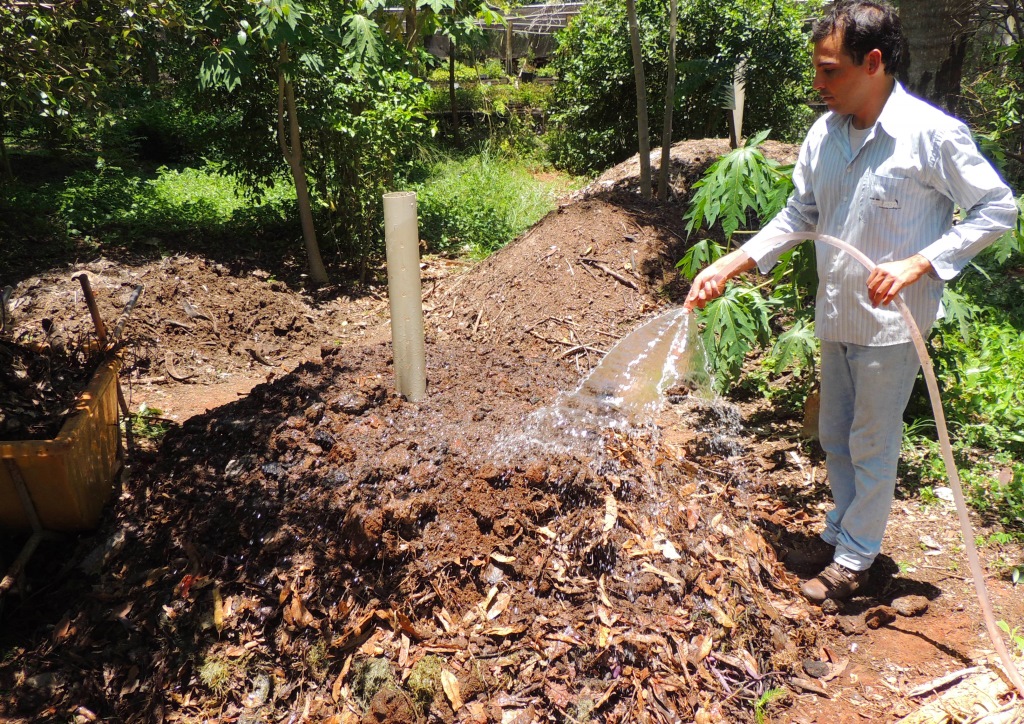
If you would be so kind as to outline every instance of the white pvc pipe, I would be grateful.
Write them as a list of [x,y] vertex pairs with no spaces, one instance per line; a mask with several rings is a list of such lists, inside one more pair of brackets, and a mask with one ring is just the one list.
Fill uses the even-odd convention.
[[[939,438],[941,452],[952,489],[961,528],[966,555],[988,634],[1006,670],[1006,674],[1020,693],[1024,697],[1024,682],[1009,654],[997,627],[975,543],[973,530],[969,520],[959,474],[954,459],[934,369],[920,330],[901,296],[897,294],[893,301],[907,324],[920,361],[928,390]],[[768,244],[792,241],[812,240],[822,242],[848,253],[870,272],[877,265],[858,249],[835,237],[813,233],[789,233],[772,237],[767,240]]]
[[419,247],[416,194],[412,192],[392,192],[383,195],[387,269],[396,387],[398,393],[410,401],[416,402],[423,398],[426,386],[424,329],[419,266]]

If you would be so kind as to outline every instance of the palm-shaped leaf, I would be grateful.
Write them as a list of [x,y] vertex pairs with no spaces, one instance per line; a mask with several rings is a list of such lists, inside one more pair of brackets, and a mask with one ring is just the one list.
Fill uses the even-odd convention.
[[805,318],[798,321],[791,327],[779,336],[771,352],[772,363],[775,371],[780,372],[790,367],[795,367],[799,369],[814,367],[818,345],[814,333],[814,327],[813,322]]

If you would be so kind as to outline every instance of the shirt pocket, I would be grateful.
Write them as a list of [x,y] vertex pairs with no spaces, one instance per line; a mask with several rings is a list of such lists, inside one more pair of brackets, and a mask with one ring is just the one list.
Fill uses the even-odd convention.
[[864,194],[861,206],[861,219],[865,226],[877,232],[898,232],[904,224],[912,185],[911,179],[868,173],[865,178]]

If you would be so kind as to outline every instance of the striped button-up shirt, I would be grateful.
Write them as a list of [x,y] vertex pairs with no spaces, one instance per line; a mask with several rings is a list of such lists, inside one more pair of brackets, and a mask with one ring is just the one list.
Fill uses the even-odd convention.
[[[852,154],[848,134],[851,117],[827,113],[813,125],[803,144],[793,173],[794,191],[785,209],[742,247],[766,274],[776,263],[781,254],[799,242],[768,244],[770,237],[791,232],[816,232],[837,237],[858,248],[877,263],[901,260],[918,253],[930,261],[934,270],[900,292],[919,326],[925,334],[940,314],[943,283],[958,274],[975,254],[1014,225],[1017,210],[1011,191],[978,151],[965,124],[906,92],[898,82],[860,150]],[[883,346],[910,341],[909,332],[895,305],[872,308],[866,284],[868,271],[848,254],[817,242],[816,255],[819,284],[816,301],[816,335],[823,340],[874,346]],[[963,220],[952,225],[955,204],[963,210]]]

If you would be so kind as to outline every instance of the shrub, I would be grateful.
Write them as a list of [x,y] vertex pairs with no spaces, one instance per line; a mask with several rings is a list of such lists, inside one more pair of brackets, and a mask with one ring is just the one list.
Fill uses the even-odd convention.
[[[456,107],[461,111],[470,111],[475,115],[474,122],[461,129],[462,144],[477,142],[489,143],[504,153],[523,157],[540,158],[544,150],[540,140],[546,120],[546,108],[554,87],[549,84],[533,83],[489,83],[468,82],[456,88]],[[433,85],[424,93],[423,104],[436,118],[441,128],[449,128],[451,103],[448,85]]]
[[[983,151],[992,158],[1005,174],[1006,178],[1020,190],[1024,185],[1024,86],[1024,29],[1007,17],[1002,17],[993,5],[995,15],[988,18],[989,26],[974,35],[973,52],[965,69],[960,110],[969,124],[976,129],[976,136]],[[1013,14],[1013,4],[1007,2],[1005,12]]]
[[[732,283],[723,295],[709,303],[697,316],[704,325],[703,339],[717,386],[721,391],[739,380],[747,357],[754,349],[769,345],[773,332],[784,320],[788,329],[779,335],[765,361],[765,371],[776,375],[794,367],[797,373],[812,372],[801,376],[798,397],[806,392],[816,366],[817,345],[806,300],[814,297],[815,289],[813,246],[804,244],[783,255],[773,274],[773,284],[767,293]],[[706,238],[692,245],[677,265],[683,275],[691,281],[707,264],[726,254],[734,232],[747,229],[771,218],[783,207],[792,188],[792,166],[784,167],[764,156],[758,146],[769,134],[762,132],[715,162],[695,185],[686,215],[688,233],[717,231],[725,240],[724,244]]]

